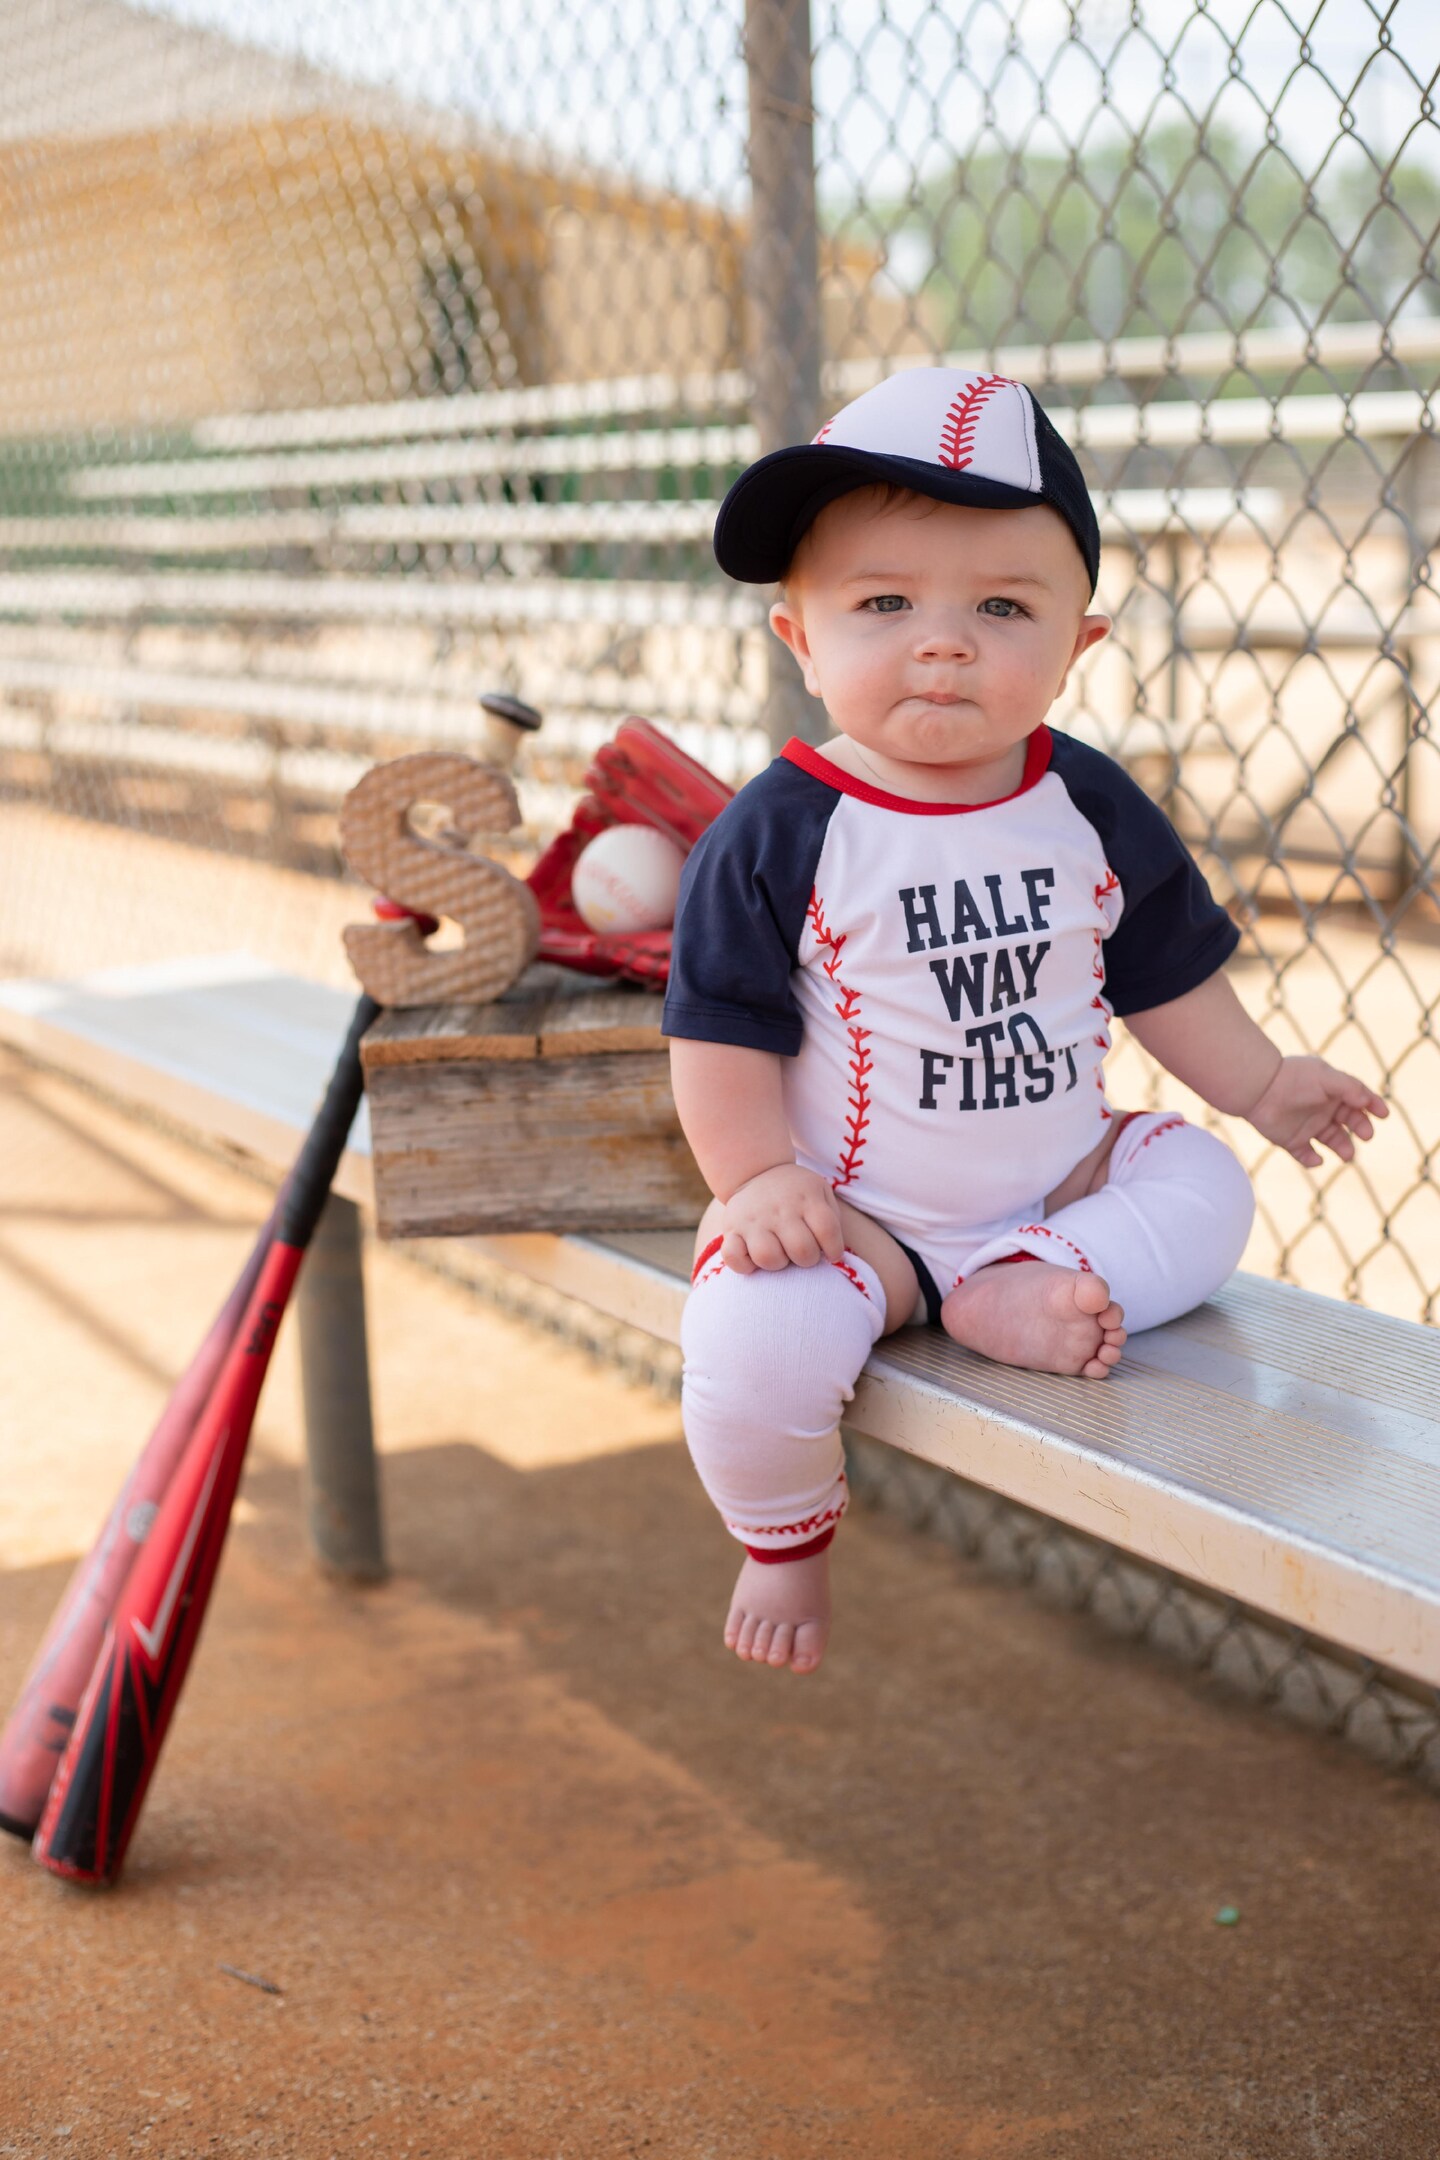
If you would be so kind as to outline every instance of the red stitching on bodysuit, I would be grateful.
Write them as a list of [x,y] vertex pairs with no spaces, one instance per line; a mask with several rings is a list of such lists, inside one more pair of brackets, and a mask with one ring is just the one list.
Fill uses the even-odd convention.
[[[1105,975],[1102,948],[1102,933],[1097,929],[1094,933],[1095,949],[1092,964],[1092,975],[1103,985]],[[1105,1084],[1102,1066],[1095,1068],[1095,1083],[1101,1096],[1100,1115],[1102,1122],[1112,1122],[1113,1113],[1104,1101]],[[1107,1032],[1093,1036],[1094,1045],[1104,1052],[1112,1045]],[[1102,997],[1098,995],[1092,1000],[1092,1009],[1097,1008],[1109,1019],[1110,1009]],[[1104,888],[1096,886],[1097,903]]]
[[872,1031],[857,1024],[861,1005],[860,993],[842,981],[837,970],[847,933],[832,933],[825,923],[818,893],[813,889],[806,911],[818,944],[830,956],[822,962],[823,971],[839,993],[833,1006],[838,1017],[847,1024],[845,1031],[850,1044],[848,1112],[832,1187],[837,1190],[852,1182],[863,1160],[871,1103],[869,1081],[874,1062],[867,1046]]
[[[1104,916],[1104,900],[1119,889],[1119,880],[1114,870],[1107,863],[1104,878],[1093,887],[1094,902]],[[1092,959],[1092,976],[1102,987],[1105,980],[1102,930],[1094,929],[1094,953]],[[1101,1095],[1100,1116],[1102,1122],[1113,1122],[1113,1113],[1104,1100],[1105,1081],[1102,1068],[1097,1066],[1095,1073],[1096,1086]],[[1102,995],[1098,993],[1092,999],[1092,1009],[1100,1010],[1107,1022],[1112,1010]],[[1112,1046],[1108,1030],[1093,1036],[1093,1044],[1104,1053]]]
[[[1119,889],[1119,880],[1114,870],[1107,863],[1104,879],[1093,887],[1094,903],[1104,917],[1104,901]],[[1092,969],[1095,978],[1103,984],[1105,976],[1102,952],[1104,932],[1098,929],[1094,931],[1095,947]],[[1092,1003],[1103,1004],[1102,1000],[1097,997]]]
[[974,434],[980,411],[999,387],[1012,387],[1011,380],[997,374],[979,378],[953,400],[945,415],[937,455],[941,464],[957,470],[967,469],[974,456]]
[[833,418],[823,425],[812,439],[813,444],[824,443],[829,436],[834,424]]
[[847,1100],[849,1112],[844,1126],[845,1146],[839,1158],[839,1175],[831,1181],[836,1190],[851,1182],[862,1161],[869,1118],[870,1097],[867,1083],[873,1062],[864,1045],[871,1031],[853,1026],[846,1031],[851,1044],[850,1070],[853,1086]]

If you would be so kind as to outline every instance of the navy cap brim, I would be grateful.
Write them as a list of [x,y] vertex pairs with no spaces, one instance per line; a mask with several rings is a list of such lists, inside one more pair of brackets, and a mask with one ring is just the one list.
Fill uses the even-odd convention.
[[1029,508],[1046,501],[1040,493],[966,472],[951,471],[924,460],[842,446],[809,444],[778,449],[757,461],[736,480],[721,505],[714,529],[714,552],[721,569],[740,582],[765,583],[781,580],[805,531],[827,504],[860,486],[886,482],[941,501],[983,508]]

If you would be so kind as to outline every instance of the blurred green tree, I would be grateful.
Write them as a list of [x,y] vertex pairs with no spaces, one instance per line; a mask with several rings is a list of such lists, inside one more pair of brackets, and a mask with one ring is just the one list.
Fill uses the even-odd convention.
[[918,186],[904,203],[871,205],[863,224],[848,222],[855,237],[931,254],[915,298],[925,329],[941,348],[1145,335],[1332,320],[1389,319],[1399,312],[1440,313],[1434,242],[1440,225],[1440,175],[1413,153],[1379,172],[1355,145],[1308,180],[1278,144],[1248,143],[1235,130],[1170,123],[1135,138],[1111,138],[1069,155],[997,146],[977,148]]

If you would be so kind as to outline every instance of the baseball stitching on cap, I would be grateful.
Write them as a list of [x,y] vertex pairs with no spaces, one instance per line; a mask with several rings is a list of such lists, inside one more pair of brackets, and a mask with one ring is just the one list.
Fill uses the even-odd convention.
[[[746,583],[780,578],[795,546],[823,507],[842,493],[884,479],[943,501],[1014,508],[1037,499],[1054,507],[1071,529],[1094,588],[1100,544],[1094,511],[1073,453],[1025,384],[1003,374],[934,367],[897,370],[826,419],[808,444],[786,446],[759,459],[734,481],[717,514],[714,549],[722,568]],[[821,459],[810,455],[817,446],[833,454]]]
[[978,377],[953,399],[944,419],[937,456],[941,464],[956,470],[966,470],[974,458],[975,430],[981,410],[999,387],[1019,387],[997,374],[986,377]]

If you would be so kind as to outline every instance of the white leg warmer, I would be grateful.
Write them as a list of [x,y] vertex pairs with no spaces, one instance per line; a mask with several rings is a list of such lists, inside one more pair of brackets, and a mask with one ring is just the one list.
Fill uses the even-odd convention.
[[723,1266],[716,1249],[702,1259],[682,1319],[683,1378],[682,1411],[685,1435],[702,1482],[732,1534],[758,1557],[782,1560],[825,1543],[848,1504],[838,1420],[885,1321],[885,1296],[880,1280],[869,1264],[847,1248],[842,1262],[741,1275]]
[[1024,1251],[1044,1260],[1101,1275],[1124,1310],[1126,1329],[1133,1333],[1170,1321],[1200,1304],[1227,1280],[1240,1261],[1254,1217],[1254,1196],[1247,1174],[1231,1150],[1216,1137],[1170,1114],[1146,1114],[1130,1119],[1111,1152],[1106,1183],[1098,1192],[1067,1205],[1041,1223],[1023,1225],[974,1254],[965,1272]]

